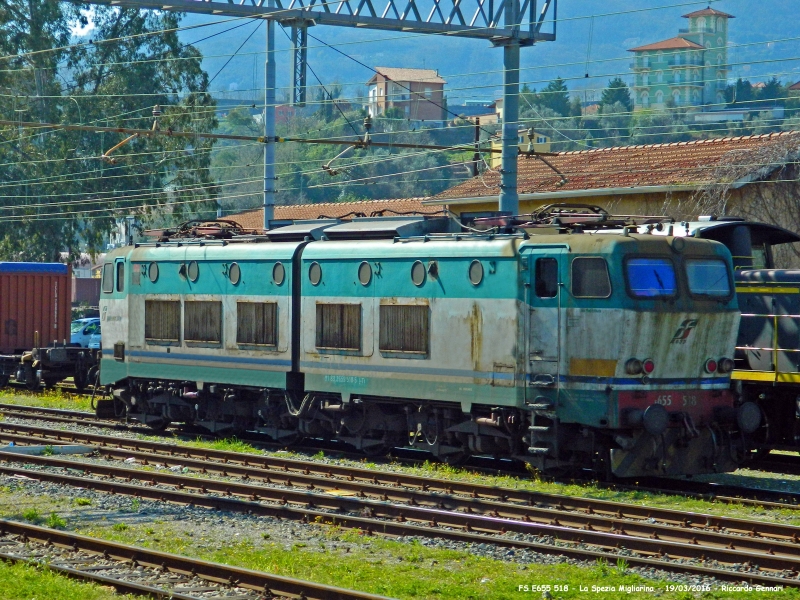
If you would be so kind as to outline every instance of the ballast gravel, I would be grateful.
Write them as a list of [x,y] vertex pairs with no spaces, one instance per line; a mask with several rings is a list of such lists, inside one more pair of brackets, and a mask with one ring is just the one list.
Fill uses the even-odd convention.
[[[199,551],[215,549],[239,542],[249,543],[255,551],[268,544],[277,544],[288,550],[302,548],[307,551],[319,551],[348,553],[359,550],[370,550],[373,545],[371,538],[365,536],[359,541],[331,538],[320,526],[275,518],[223,512],[128,497],[27,479],[0,475],[0,489],[13,493],[18,513],[3,511],[7,516],[20,518],[26,506],[35,506],[44,515],[53,511],[66,520],[70,529],[85,531],[98,526],[158,524],[180,532],[187,540],[189,555],[193,546]],[[462,551],[470,555],[515,564],[519,570],[530,564],[546,565],[569,564],[588,569],[597,569],[598,563],[578,560],[554,554],[544,554],[522,549],[511,549],[487,543],[472,544],[432,538],[400,537],[399,542],[415,542],[427,548]],[[652,580],[663,580],[682,586],[718,587],[721,582],[701,576],[673,573],[651,568],[627,567],[627,571]],[[104,430],[75,423],[55,425],[51,422],[5,417],[4,422],[38,426],[85,433],[112,435],[119,438],[144,439],[139,432],[116,429]],[[321,463],[351,466],[364,466],[360,461],[298,452],[296,457]],[[392,555],[382,551],[382,560],[387,564],[403,562],[402,552]],[[520,536],[516,539],[552,544],[553,540],[543,536]],[[382,471],[402,471],[399,466],[387,462],[380,465]],[[703,567],[722,567],[710,561],[705,561]],[[264,451],[264,454],[286,455],[281,451]],[[80,498],[89,503],[82,506],[74,502]],[[736,570],[747,572],[747,567],[739,566]],[[143,537],[135,542],[144,543],[148,540]],[[73,457],[80,461],[95,459]],[[157,535],[149,540],[158,543]],[[658,587],[653,595],[660,596]],[[30,467],[34,470],[47,467]],[[624,549],[619,555],[626,556]],[[168,436],[163,441],[171,441]]]
[[[159,542],[159,535],[181,535],[186,543],[185,553],[191,555],[193,546],[198,551],[215,550],[238,543],[248,543],[254,551],[269,544],[276,544],[287,550],[302,548],[306,551],[342,553],[371,549],[375,543],[366,535],[359,541],[332,538],[324,527],[295,521],[177,505],[165,502],[135,499],[71,486],[38,481],[23,477],[0,475],[0,490],[13,496],[13,511],[0,499],[0,504],[6,517],[21,520],[28,509],[35,508],[44,518],[53,511],[66,521],[68,529],[85,533],[103,527],[149,526],[155,524],[152,535],[138,538],[133,543]],[[488,543],[466,543],[432,538],[398,537],[397,542],[417,543],[426,548],[453,550],[484,558],[511,563],[523,570],[527,564],[547,565],[568,564],[587,569],[597,569],[598,563],[573,559],[555,554],[544,554],[523,549],[511,549]],[[687,574],[677,574],[650,568],[627,567],[627,571],[652,580],[664,580],[678,585],[719,587],[720,582],[714,579]],[[402,553],[394,554],[381,551],[381,557],[386,565],[403,561]],[[545,536],[524,536],[530,541],[553,543]],[[31,467],[32,472],[43,467]],[[717,566],[707,562],[708,567]]]

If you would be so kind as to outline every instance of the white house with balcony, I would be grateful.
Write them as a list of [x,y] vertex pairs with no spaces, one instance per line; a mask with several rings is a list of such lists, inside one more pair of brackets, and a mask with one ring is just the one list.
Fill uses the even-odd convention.
[[634,74],[633,93],[635,110],[664,108],[670,98],[675,106],[694,107],[703,110],[722,110],[725,106],[724,92],[726,87],[729,69],[727,55],[728,23],[734,16],[709,7],[683,16],[689,23],[688,29],[680,29],[677,37],[630,49],[635,55],[634,62],[630,64]]

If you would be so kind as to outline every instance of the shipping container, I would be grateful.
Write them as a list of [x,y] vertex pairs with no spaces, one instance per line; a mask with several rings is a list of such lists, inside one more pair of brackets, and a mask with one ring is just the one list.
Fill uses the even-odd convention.
[[80,278],[72,277],[72,304],[77,305],[84,304],[90,307],[97,308],[99,304],[100,294],[100,278]]
[[69,265],[54,263],[0,262],[0,354],[12,354],[31,349],[37,344],[35,332],[39,333],[38,345],[47,346],[56,341],[60,343],[70,340],[71,304],[71,269]]

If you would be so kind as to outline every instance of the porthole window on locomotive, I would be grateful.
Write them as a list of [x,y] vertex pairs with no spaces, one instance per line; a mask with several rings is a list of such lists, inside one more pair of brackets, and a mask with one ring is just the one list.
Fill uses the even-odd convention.
[[229,268],[228,272],[230,280],[232,284],[236,285],[240,282],[241,274],[240,266],[236,263],[232,263]]
[[577,257],[572,262],[572,269],[571,280],[572,294],[577,298],[608,298],[611,294],[611,285],[606,260],[600,257]]
[[413,263],[411,270],[411,277],[412,281],[416,286],[420,286],[424,284],[426,277],[426,269],[424,264],[420,260]]
[[308,274],[310,282],[314,285],[318,285],[320,283],[322,275],[322,270],[320,265],[316,262],[312,262],[309,268]]
[[148,267],[148,277],[151,282],[154,283],[158,280],[159,272],[159,268],[157,262],[151,262]]
[[358,272],[358,276],[359,280],[362,285],[366,286],[370,283],[372,276],[372,268],[368,262],[364,261],[359,265]]
[[276,262],[275,266],[274,264],[272,275],[273,275],[273,280],[276,285],[282,285],[285,278],[285,268],[281,262]]
[[479,285],[482,281],[484,276],[484,270],[482,264],[479,260],[473,260],[469,268],[468,273],[470,282],[475,286]]
[[187,271],[187,275],[189,280],[193,282],[197,281],[199,274],[199,266],[197,261],[192,261],[188,264]]

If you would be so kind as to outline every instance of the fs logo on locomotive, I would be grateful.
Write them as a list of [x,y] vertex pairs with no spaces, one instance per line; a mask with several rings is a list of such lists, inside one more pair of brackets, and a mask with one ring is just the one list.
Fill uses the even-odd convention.
[[694,329],[697,325],[698,321],[697,319],[688,319],[683,321],[676,331],[670,343],[673,344],[685,344]]

